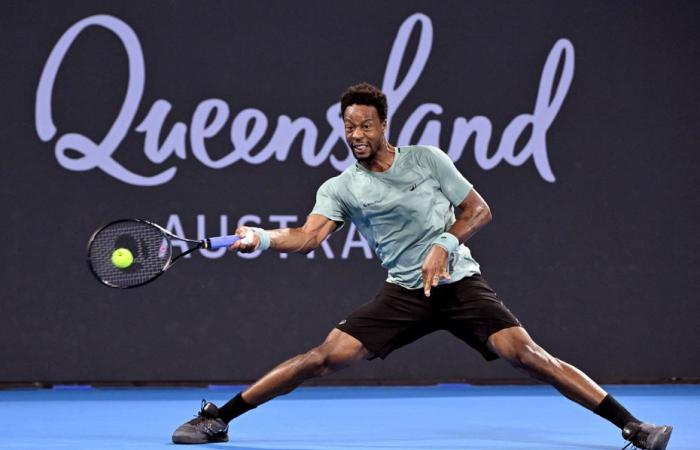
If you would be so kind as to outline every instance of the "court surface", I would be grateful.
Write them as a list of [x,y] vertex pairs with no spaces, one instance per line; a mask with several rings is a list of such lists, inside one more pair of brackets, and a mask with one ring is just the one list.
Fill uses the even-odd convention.
[[[234,421],[229,432],[230,442],[225,444],[209,444],[201,448],[249,450],[255,449],[312,450],[406,449],[415,450],[467,449],[619,449],[625,444],[614,426],[563,398],[548,386],[499,386],[439,385],[419,387],[309,387],[272,401]],[[128,449],[199,448],[190,446],[176,446],[169,441],[173,429],[196,414],[202,397],[221,405],[241,388],[233,386],[212,386],[208,388],[91,388],[17,389],[0,391],[0,449]],[[675,425],[669,450],[700,449],[700,385],[666,385],[662,386],[608,386],[607,390],[643,420]]]

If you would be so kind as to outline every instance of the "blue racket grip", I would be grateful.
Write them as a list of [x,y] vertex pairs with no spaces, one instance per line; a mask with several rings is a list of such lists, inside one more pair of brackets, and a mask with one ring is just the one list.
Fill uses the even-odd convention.
[[209,248],[216,249],[222,248],[224,247],[228,247],[237,241],[241,239],[238,235],[228,235],[226,236],[221,236],[217,237],[209,238]]

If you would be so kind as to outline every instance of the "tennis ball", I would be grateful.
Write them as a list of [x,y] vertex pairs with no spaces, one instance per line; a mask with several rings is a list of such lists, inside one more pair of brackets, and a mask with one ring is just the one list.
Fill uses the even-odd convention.
[[133,255],[129,249],[123,248],[118,248],[112,253],[111,260],[114,266],[120,269],[125,269],[132,265],[133,261]]

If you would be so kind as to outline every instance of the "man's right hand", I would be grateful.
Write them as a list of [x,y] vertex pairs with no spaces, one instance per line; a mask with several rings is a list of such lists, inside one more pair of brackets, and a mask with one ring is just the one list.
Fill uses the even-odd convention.
[[450,280],[450,276],[448,262],[449,259],[447,251],[442,247],[438,245],[433,245],[426,257],[422,267],[423,287],[425,296],[430,298],[430,292],[432,287],[437,287],[441,279]]
[[242,238],[235,242],[229,247],[229,251],[238,251],[242,253],[251,253],[255,251],[260,245],[260,241],[257,235],[249,227],[244,226],[237,228],[235,234]]

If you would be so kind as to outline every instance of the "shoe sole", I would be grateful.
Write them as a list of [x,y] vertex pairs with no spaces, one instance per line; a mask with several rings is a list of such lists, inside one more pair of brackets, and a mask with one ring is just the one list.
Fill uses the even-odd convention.
[[198,444],[215,443],[228,442],[228,435],[220,436],[211,436],[213,437],[206,436],[204,439],[186,435],[178,436],[172,435],[172,442],[176,444]]

